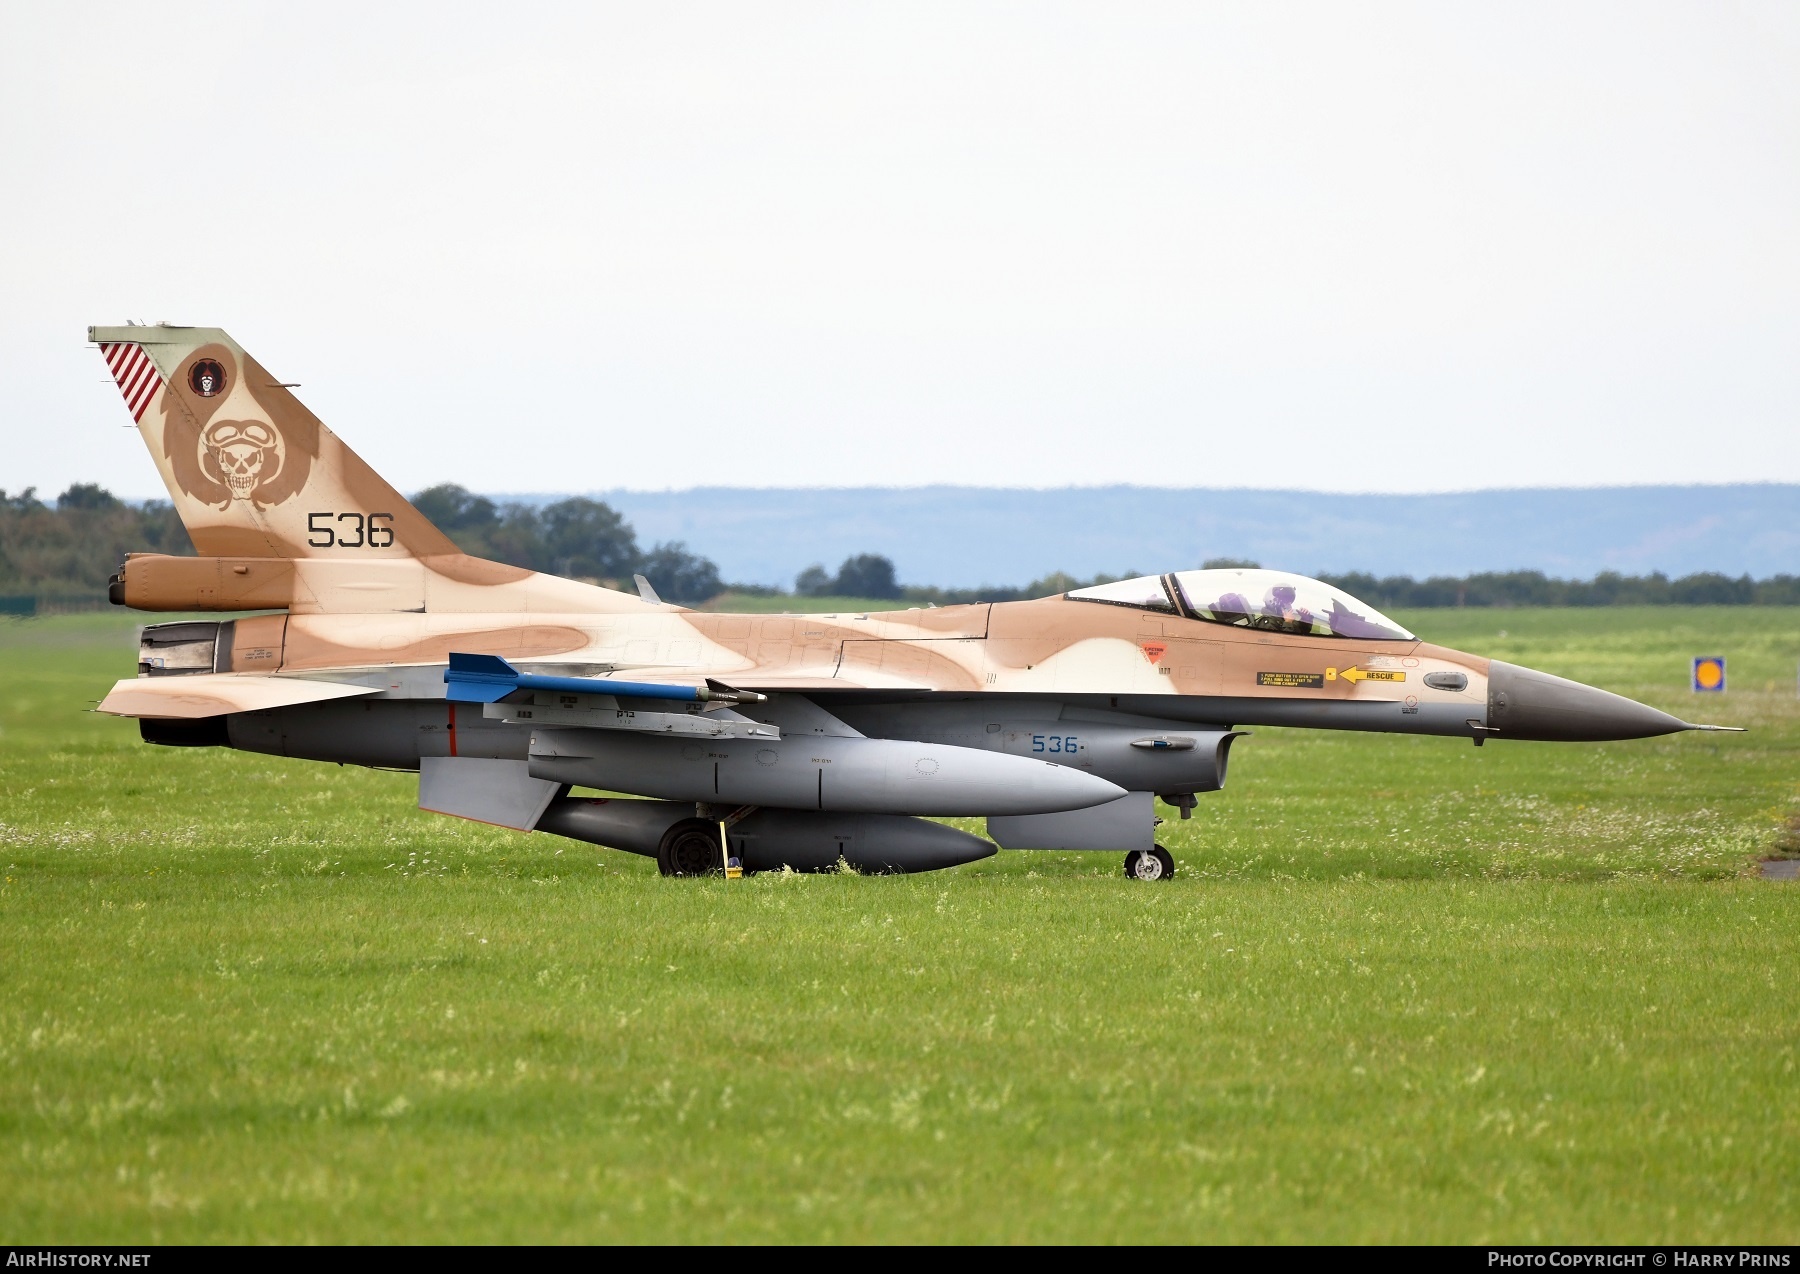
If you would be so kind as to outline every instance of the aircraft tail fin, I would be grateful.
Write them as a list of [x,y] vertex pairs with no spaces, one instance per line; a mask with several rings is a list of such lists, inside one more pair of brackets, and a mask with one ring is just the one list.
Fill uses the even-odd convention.
[[90,327],[89,336],[99,347],[198,552],[205,557],[373,559],[423,557],[458,553],[453,543],[338,438],[291,393],[221,329],[162,326]]

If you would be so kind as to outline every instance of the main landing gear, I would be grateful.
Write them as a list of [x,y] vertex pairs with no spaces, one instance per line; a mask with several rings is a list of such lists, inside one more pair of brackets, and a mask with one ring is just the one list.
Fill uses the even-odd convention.
[[1134,850],[1127,853],[1124,862],[1124,872],[1127,878],[1146,882],[1172,879],[1176,867],[1172,855],[1160,845],[1149,851]]
[[740,858],[725,853],[728,830],[756,811],[758,807],[747,805],[726,812],[715,806],[701,804],[697,806],[697,816],[674,823],[661,838],[656,855],[660,874],[666,877],[723,875],[729,879],[740,879],[745,874]]
[[670,827],[660,841],[657,856],[658,867],[662,876],[702,876],[723,874],[723,855],[719,823],[704,818],[683,819]]

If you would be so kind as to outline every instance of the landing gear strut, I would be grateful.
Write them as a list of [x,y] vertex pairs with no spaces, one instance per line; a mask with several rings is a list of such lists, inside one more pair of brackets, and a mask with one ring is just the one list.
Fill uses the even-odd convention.
[[1124,863],[1124,872],[1127,878],[1142,881],[1170,880],[1176,869],[1171,853],[1159,845],[1149,851],[1134,850],[1127,853]]

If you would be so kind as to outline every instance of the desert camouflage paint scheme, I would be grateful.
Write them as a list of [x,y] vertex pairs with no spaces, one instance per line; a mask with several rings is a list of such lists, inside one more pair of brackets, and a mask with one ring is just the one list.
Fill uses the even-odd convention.
[[[1623,739],[1698,727],[1602,691],[1420,641],[1361,603],[1315,581],[1270,571],[1180,572],[1031,601],[861,614],[770,616],[706,612],[465,556],[221,329],[128,326],[91,328],[200,556],[130,555],[113,584],[113,600],[141,610],[279,613],[147,628],[139,677],[117,683],[100,710],[142,719],[148,741],[222,746],[420,771],[423,807],[518,828],[548,830],[657,857],[667,875],[716,871],[729,856],[749,867],[928,869],[991,854],[991,845],[916,815],[988,814],[990,833],[1005,847],[1127,849],[1129,873],[1151,880],[1173,868],[1153,841],[1155,795],[1187,815],[1196,793],[1219,788],[1239,726],[1267,724],[1496,738]],[[501,692],[481,702],[445,679],[451,657],[500,656]],[[570,798],[572,785],[632,793],[643,800]],[[553,690],[503,682],[513,674],[560,679]]]

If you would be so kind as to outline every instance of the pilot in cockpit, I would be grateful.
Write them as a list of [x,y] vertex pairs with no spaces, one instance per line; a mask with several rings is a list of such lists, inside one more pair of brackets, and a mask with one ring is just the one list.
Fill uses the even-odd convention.
[[1290,585],[1275,585],[1268,590],[1261,611],[1262,618],[1274,622],[1259,625],[1290,632],[1309,633],[1312,627],[1312,615],[1308,610],[1297,605],[1295,587]]

